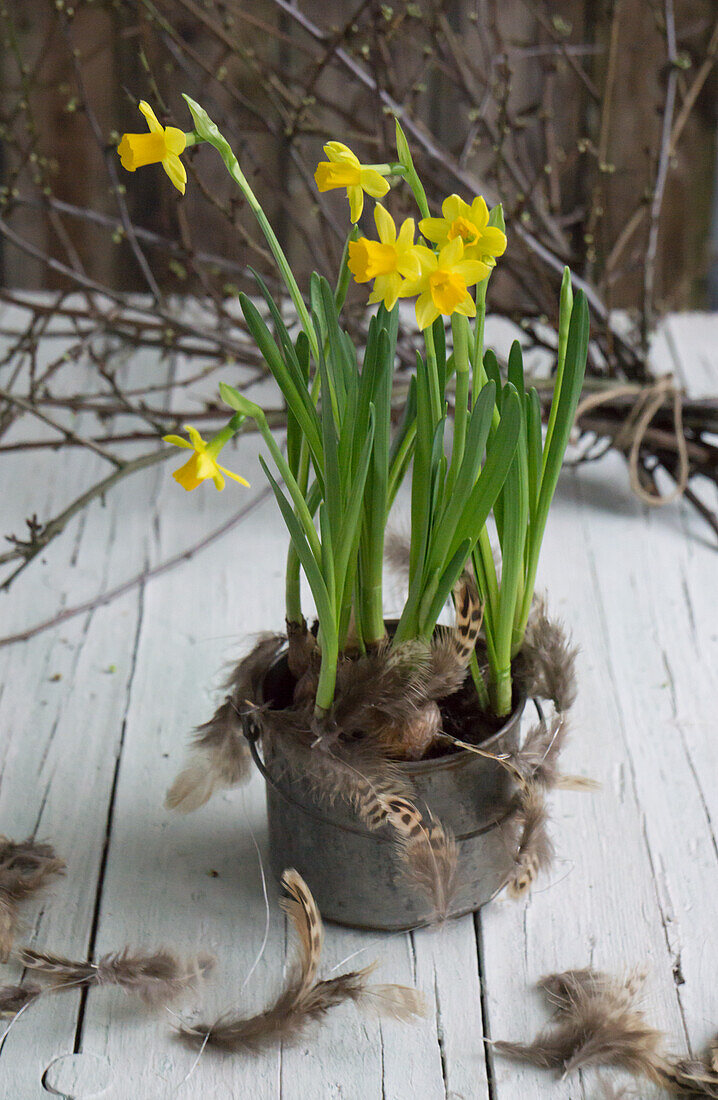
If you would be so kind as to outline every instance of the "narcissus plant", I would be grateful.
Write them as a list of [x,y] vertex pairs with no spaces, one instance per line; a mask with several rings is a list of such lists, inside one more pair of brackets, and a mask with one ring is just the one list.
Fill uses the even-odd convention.
[[[316,716],[327,716],[333,704],[339,662],[348,654],[393,653],[407,642],[429,643],[460,579],[473,572],[481,599],[487,667],[480,668],[473,647],[469,666],[481,708],[503,718],[511,712],[513,663],[523,644],[544,530],[582,386],[588,347],[588,307],[583,293],[573,296],[568,269],[561,290],[555,389],[545,438],[537,392],[525,383],[520,342],[513,343],[504,375],[493,352],[484,350],[486,295],[491,275],[508,242],[500,203],[490,209],[481,195],[450,195],[442,201],[441,216],[432,214],[402,129],[397,121],[397,158],[392,162],[365,165],[342,141],[328,141],[314,177],[320,192],[346,188],[352,224],[361,218],[366,198],[387,199],[391,185],[408,186],[418,211],[418,238],[414,218],[405,218],[399,229],[384,204],[373,206],[377,240],[350,225],[335,288],[319,274],[312,275],[308,297],[304,297],[280,244],[231,147],[204,110],[185,95],[195,126],[191,133],[161,126],[147,104],[141,104],[150,133],[124,136],[118,150],[126,169],[159,162],[181,192],[187,178],[178,156],[187,145],[203,142],[215,147],[263,231],[297,316],[294,330],[258,275],[258,299],[239,294],[247,326],[282,394],[287,412],[286,449],[276,441],[261,407],[224,382],[220,394],[234,415],[209,443],[188,425],[189,441],[174,435],[166,439],[194,453],[173,476],[188,491],[210,477],[221,490],[226,475],[245,485],[244,479],[217,464],[218,452],[247,419],[254,421],[273,465],[260,458],[291,539],[286,572],[286,614],[289,638],[307,630],[301,603],[301,572],[309,583],[319,621],[315,639],[320,667],[313,694]],[[384,622],[382,567],[385,535],[390,509],[411,469],[411,532],[406,603],[390,640]],[[400,299],[413,299],[420,337],[415,369],[398,422],[392,404]],[[355,349],[339,318],[352,274],[358,284],[373,283],[368,302],[379,307],[370,319],[364,349]],[[499,545],[491,547],[489,522]]]

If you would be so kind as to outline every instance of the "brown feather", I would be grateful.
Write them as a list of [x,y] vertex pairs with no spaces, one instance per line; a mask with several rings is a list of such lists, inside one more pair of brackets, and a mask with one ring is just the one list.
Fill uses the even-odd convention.
[[243,734],[242,715],[246,708],[246,699],[255,697],[259,683],[287,640],[282,635],[270,634],[261,636],[249,654],[234,667],[224,685],[229,693],[210,719],[196,729],[189,761],[176,778],[166,795],[165,807],[183,813],[192,812],[206,803],[216,791],[230,788],[247,781],[251,774],[251,754]]
[[562,712],[570,709],[575,699],[576,691],[576,676],[575,667],[578,650],[572,643],[560,621],[548,618],[543,600],[537,600],[528,624],[520,654],[518,678],[527,694],[553,701],[557,710]]
[[287,640],[288,646],[287,652],[289,669],[298,682],[311,667],[318,651],[317,641],[313,633],[308,629],[306,621],[302,616],[301,622],[293,622],[286,619]]
[[17,842],[3,836],[0,839],[0,961],[6,961],[13,946],[20,924],[19,903],[43,888],[49,878],[64,871],[65,863],[55,856],[52,845],[35,842],[31,837],[25,841]]
[[550,721],[542,719],[529,730],[520,749],[510,757],[512,762],[527,782],[532,782],[546,790],[554,788],[558,783],[560,775],[559,768],[559,760],[568,732],[568,723],[564,713],[556,713]]
[[257,1053],[279,1042],[290,1044],[298,1040],[308,1025],[320,1019],[332,1008],[347,1001],[370,1004],[374,1009],[401,1019],[410,1019],[421,1012],[421,1000],[416,991],[399,986],[368,987],[367,979],[374,967],[349,972],[330,979],[315,981],[323,937],[323,927],[320,914],[306,883],[296,871],[287,869],[281,879],[290,896],[283,901],[283,906],[294,927],[299,944],[299,952],[282,991],[273,1003],[260,1013],[246,1017],[224,1016],[209,1024],[181,1025],[178,1036],[189,1045],[201,1048],[206,1044],[230,1052]]
[[667,1062],[662,1076],[664,1084],[677,1094],[695,1097],[706,1097],[712,1100],[718,1099],[718,1036],[709,1047],[705,1060],[693,1059],[683,1059]]
[[292,922],[298,938],[300,947],[300,981],[298,987],[299,995],[314,983],[321,956],[323,941],[323,924],[314,899],[305,882],[295,869],[286,869],[282,877],[282,883],[290,896],[280,900],[280,905]]
[[515,898],[522,896],[530,887],[541,871],[547,869],[551,864],[554,852],[553,844],[547,832],[548,812],[544,793],[538,785],[530,784],[517,795],[518,803],[518,810],[516,814],[516,824],[520,832],[514,868],[508,881],[509,895]]
[[641,983],[639,972],[634,972],[623,982],[592,970],[574,971],[547,976],[539,983],[558,1010],[553,1023],[545,1028],[531,1044],[498,1042],[493,1048],[508,1057],[546,1068],[554,1068],[568,1074],[588,1065],[610,1065],[626,1069],[635,1074],[642,1074],[654,1081],[660,1081],[662,1073],[661,1033],[648,1025],[642,1013],[636,1009],[635,1002]]
[[64,987],[116,985],[136,994],[148,1005],[162,1005],[182,994],[200,978],[205,976],[214,964],[214,959],[207,955],[201,955],[187,963],[182,962],[169,952],[162,950],[151,953],[132,952],[128,949],[102,956],[96,964],[72,960],[65,957],[24,947],[17,950],[17,958],[22,965],[45,978],[57,989]]
[[430,917],[432,921],[444,921],[448,916],[457,885],[456,876],[458,853],[456,842],[450,830],[435,819],[428,823],[424,821],[408,835],[400,834],[397,844],[402,860],[405,880],[424,895],[432,906]]
[[639,1100],[635,1093],[625,1087],[619,1086],[604,1080],[599,1081],[599,1092],[596,1097],[596,1100]]
[[0,1016],[14,1016],[39,997],[42,991],[40,986],[33,984],[0,987]]

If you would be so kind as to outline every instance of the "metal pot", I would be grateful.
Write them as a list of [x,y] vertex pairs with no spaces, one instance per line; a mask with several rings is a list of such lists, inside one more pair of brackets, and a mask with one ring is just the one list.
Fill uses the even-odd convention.
[[[430,921],[428,901],[406,883],[390,827],[369,832],[345,802],[328,803],[302,776],[290,776],[270,759],[261,761],[255,743],[250,741],[255,761],[266,781],[271,867],[278,881],[286,867],[295,867],[306,880],[325,919],[359,929],[405,930]],[[453,917],[477,910],[499,892],[513,866],[516,847],[512,800],[516,789],[507,770],[494,761],[465,750],[430,759],[397,764],[415,791],[413,799],[423,814],[427,810],[454,833],[459,851],[457,878],[459,884],[449,916]],[[520,697],[505,724],[479,747],[496,755],[517,750],[525,697]],[[269,703],[276,697],[276,685],[288,676],[286,655],[281,656],[265,677],[262,696]]]

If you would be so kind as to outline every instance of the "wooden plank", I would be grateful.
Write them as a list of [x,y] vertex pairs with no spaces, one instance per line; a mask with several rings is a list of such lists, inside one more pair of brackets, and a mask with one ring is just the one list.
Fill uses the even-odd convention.
[[[76,618],[22,644],[0,650],[0,731],[0,819],[3,831],[18,837],[33,834],[51,839],[68,864],[68,873],[38,902],[28,905],[26,939],[34,945],[85,958],[92,937],[97,883],[101,872],[109,806],[133,666],[140,607],[139,594],[135,590],[106,607]],[[3,632],[16,630],[104,588],[110,578],[142,567],[151,533],[144,524],[156,481],[150,472],[139,484],[121,486],[103,509],[99,501],[59,539],[15,583],[4,601]],[[79,1002],[78,995],[66,994],[60,1013],[54,1001],[41,1002],[16,1023],[1,1050],[0,1065],[14,1097],[46,1097],[41,1081],[46,1068],[54,1060],[73,1052]],[[107,467],[100,460],[74,449],[59,459],[50,452],[4,455],[3,518],[13,523],[31,506],[44,518]]]
[[[564,765],[567,771],[584,773],[600,781],[603,789],[593,795],[562,791],[553,796],[553,831],[559,856],[551,875],[539,881],[526,902],[514,903],[503,897],[477,917],[488,1013],[487,1030],[491,1038],[529,1039],[549,1017],[541,998],[531,990],[542,973],[590,965],[612,971],[649,962],[652,970],[648,1006],[651,1017],[680,1038],[681,1024],[671,971],[673,960],[667,949],[653,872],[643,832],[642,810],[629,764],[621,706],[611,674],[614,632],[621,629],[606,613],[598,582],[604,574],[609,584],[614,574],[588,540],[595,537],[608,547],[615,540],[617,555],[628,550],[626,542],[640,544],[642,529],[640,510],[617,488],[616,511],[602,510],[602,496],[593,508],[584,500],[584,481],[594,472],[562,477],[549,524],[540,572],[539,590],[545,585],[550,597],[550,609],[565,620],[581,647],[578,696]],[[497,1058],[493,1060],[495,1097],[525,1099],[546,1095],[547,1075]],[[582,1085],[574,1079],[552,1085],[554,1096],[568,1098],[584,1096]],[[630,688],[635,662],[624,662],[626,682]],[[623,539],[616,534],[625,510]],[[602,491],[606,473],[595,474]]]
[[[540,579],[581,644],[580,695],[565,767],[603,781],[597,794],[561,792],[554,797],[554,830],[560,862],[525,903],[500,899],[477,916],[409,936],[376,936],[327,927],[325,968],[359,966],[379,958],[377,980],[416,983],[427,995],[430,1016],[417,1027],[376,1020],[351,1008],[337,1010],[294,1049],[272,1051],[258,1058],[196,1056],[173,1039],[174,1015],[147,1016],[116,990],[90,993],[76,1040],[78,998],[40,1004],[16,1023],[0,1056],[5,1080],[22,1100],[48,1095],[41,1082],[78,1099],[100,1089],[109,1100],[163,1100],[172,1096],[345,1097],[351,1100],[532,1099],[551,1095],[568,1100],[594,1097],[594,1077],[557,1084],[546,1074],[490,1057],[488,1079],[482,1039],[531,1037],[548,1016],[532,985],[544,971],[591,963],[611,970],[647,962],[651,969],[645,1011],[671,1034],[676,1048],[702,1045],[716,1013],[711,984],[704,979],[715,965],[710,902],[716,891],[716,754],[712,729],[716,690],[715,555],[698,537],[691,511],[678,505],[648,514],[630,493],[624,464],[615,457],[562,478],[548,532]],[[0,696],[2,829],[18,836],[39,826],[70,859],[68,876],[34,912],[33,943],[84,956],[93,942],[97,954],[128,944],[151,947],[164,943],[186,953],[209,948],[220,958],[216,976],[182,1008],[194,1020],[233,1007],[252,1011],[277,991],[291,948],[271,882],[269,925],[264,953],[265,914],[259,858],[267,868],[263,789],[257,776],[244,791],[229,792],[187,819],[169,815],[162,808],[163,793],[183,761],[189,728],[209,715],[219,667],[241,649],[247,634],[282,623],[284,532],[269,499],[229,536],[115,603],[0,654],[4,693]],[[38,586],[48,606],[79,597],[194,542],[262,488],[256,439],[246,438],[226,464],[250,477],[252,489],[180,493],[165,467],[128,482],[49,551],[45,572],[28,570],[12,594],[12,627],[35,618]],[[78,451],[46,464],[16,455],[17,478],[6,483],[12,507],[21,515],[30,481],[41,488],[47,508],[89,471]],[[711,363],[710,324],[695,320],[685,329],[668,327],[686,352],[677,365],[690,373],[694,361]],[[659,373],[676,364],[666,334],[654,349]],[[77,781],[78,760],[88,782]]]

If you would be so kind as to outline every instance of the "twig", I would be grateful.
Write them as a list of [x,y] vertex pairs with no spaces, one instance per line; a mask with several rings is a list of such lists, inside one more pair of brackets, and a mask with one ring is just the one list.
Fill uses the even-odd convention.
[[678,76],[676,39],[673,0],[664,0],[668,60],[671,66],[667,81],[658,164],[649,215],[649,230],[644,269],[644,295],[642,325],[643,343],[647,347],[649,332],[653,325],[655,317],[654,300],[655,269],[661,209],[670,160],[671,146],[671,138]]
[[106,605],[133,588],[144,584],[148,581],[168,571],[177,565],[190,559],[227,533],[267,499],[271,493],[271,488],[267,487],[263,490],[226,522],[188,549],[174,555],[156,567],[142,571],[127,581],[92,599],[66,609],[49,619],[42,621],[23,631],[0,638],[0,648],[19,642],[26,641],[35,636],[76,616]]

